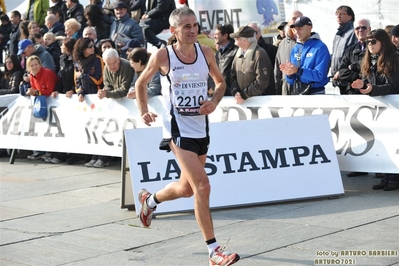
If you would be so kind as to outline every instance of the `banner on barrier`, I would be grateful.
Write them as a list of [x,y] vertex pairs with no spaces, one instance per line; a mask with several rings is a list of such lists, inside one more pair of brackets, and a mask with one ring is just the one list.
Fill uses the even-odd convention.
[[[211,195],[210,208],[216,208],[227,207],[329,196],[342,195],[344,190],[329,126],[328,117],[325,115],[219,123],[212,124],[210,131],[210,146],[205,167],[211,184]],[[133,190],[133,194],[136,198],[140,189],[144,188],[153,193],[159,190],[171,182],[178,181],[180,174],[180,168],[173,154],[162,151],[158,148],[162,133],[160,128],[126,130],[125,135]],[[163,213],[193,210],[193,198],[187,198],[162,203],[157,208],[157,213]],[[136,199],[135,207],[137,214],[140,209],[140,205]]]
[[[313,95],[311,96],[263,96],[250,98],[241,105],[236,104],[233,97],[224,97],[214,112],[208,117],[212,123],[231,121],[239,121],[285,117],[327,114],[335,148],[342,171],[359,171],[399,173],[399,125],[397,118],[399,114],[399,95],[393,95],[378,97],[372,97],[361,95],[338,96],[334,95]],[[79,102],[76,95],[70,99],[60,94],[56,99],[48,98],[49,115],[46,121],[34,118],[32,114],[32,100],[28,97],[19,96],[13,105],[0,121],[0,148],[54,151],[115,156],[122,156],[122,135],[124,129],[148,127],[141,121],[135,100],[127,99],[114,100],[110,99],[100,99],[95,95],[87,95],[84,102]],[[149,100],[149,109],[158,114],[158,118],[153,127],[161,126],[163,108],[160,97],[154,97]]]

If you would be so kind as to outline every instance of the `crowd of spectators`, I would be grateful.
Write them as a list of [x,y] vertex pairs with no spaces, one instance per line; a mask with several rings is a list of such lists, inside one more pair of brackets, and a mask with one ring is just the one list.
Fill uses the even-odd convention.
[[[19,11],[13,10],[10,17],[4,13],[0,15],[0,49],[7,49],[7,57],[0,56],[0,63],[5,63],[0,84],[0,95],[23,92],[28,95],[37,95],[42,73],[52,73],[46,83],[50,83],[43,94],[55,98],[60,93],[70,97],[76,93],[79,101],[84,101],[87,94],[96,94],[100,98],[135,98],[134,83],[145,68],[151,55],[145,48],[147,42],[160,49],[175,42],[173,35],[167,42],[156,37],[163,30],[169,28],[169,15],[176,8],[174,0],[153,1],[148,8],[144,0],[125,0],[116,2],[93,0],[85,7],[76,0],[51,0],[55,4],[50,7],[45,4],[46,0],[29,0],[29,11],[23,17]],[[399,93],[399,25],[387,25],[385,29],[372,29],[368,18],[355,18],[355,12],[348,6],[341,6],[336,9],[337,27],[331,53],[314,30],[311,18],[305,16],[299,11],[294,11],[286,22],[282,22],[278,27],[279,33],[272,44],[265,42],[260,25],[255,21],[235,30],[230,23],[216,25],[212,34],[198,28],[198,42],[213,49],[217,63],[227,85],[225,96],[234,96],[238,105],[254,95],[325,94],[325,85],[331,80],[333,85],[339,88],[340,94],[364,94],[373,96]],[[87,167],[103,167],[109,165],[110,157],[94,155],[87,159],[81,156],[56,153],[52,154],[40,153],[37,157],[53,163],[65,161],[75,163],[85,159]],[[375,189],[382,188],[389,190],[399,188],[399,182],[394,175],[379,173],[381,177],[388,177]],[[156,72],[147,87],[149,96],[160,95],[160,73]],[[352,172],[349,176],[368,174],[363,172]],[[208,85],[208,94],[212,96],[212,84]]]

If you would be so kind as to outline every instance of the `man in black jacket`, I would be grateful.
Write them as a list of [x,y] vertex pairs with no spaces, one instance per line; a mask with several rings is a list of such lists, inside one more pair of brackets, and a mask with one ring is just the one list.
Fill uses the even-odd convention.
[[371,31],[370,22],[367,18],[366,18],[355,21],[354,26],[354,31],[358,42],[348,47],[343,56],[341,63],[339,67],[338,74],[336,74],[336,81],[340,88],[340,94],[360,94],[359,89],[351,89],[351,83],[357,79],[361,79],[360,72],[360,67],[362,59],[367,48],[366,39],[367,41],[367,34]]
[[[67,11],[66,2],[65,4],[64,0],[51,0],[51,1],[54,5],[49,8],[49,10],[54,10],[58,9],[59,10],[60,18],[58,21],[61,23],[63,23],[65,18],[63,17],[66,13]],[[57,15],[53,13],[53,12],[51,13],[55,15]]]
[[215,57],[216,57],[216,61],[226,83],[225,96],[231,96],[231,83],[230,78],[231,72],[231,68],[234,57],[239,47],[235,45],[234,39],[230,38],[230,34],[234,32],[234,28],[233,28],[232,24],[228,24],[224,25],[218,24],[215,29],[214,36],[217,49]]
[[10,34],[12,29],[12,25],[10,22],[10,20],[7,14],[4,13],[0,15],[0,19],[1,23],[0,28],[0,63],[3,64],[3,50],[6,46],[10,38]]
[[392,28],[391,33],[391,38],[392,42],[395,46],[397,50],[398,55],[399,53],[399,24],[397,25],[396,26]]
[[20,34],[19,25],[21,21],[21,15],[19,11],[17,11],[15,10],[11,12],[10,21],[12,25],[12,30],[10,34],[10,38],[9,51],[10,54],[17,54],[18,52],[18,43],[20,38]]
[[[149,5],[148,12],[141,17],[145,20],[144,23],[149,27],[146,27],[144,32],[145,34],[146,41],[150,43],[158,48],[160,48],[166,45],[166,42],[156,37],[156,35],[160,33],[165,29],[169,29],[169,17],[172,11],[176,9],[175,0],[152,0],[152,6]],[[149,0],[150,4],[151,0]]]
[[54,14],[50,14],[45,17],[45,24],[48,29],[48,32],[50,32],[54,34],[56,36],[65,36],[65,29],[63,24],[57,21],[57,19],[55,15]]
[[67,9],[65,17],[65,21],[71,18],[75,18],[81,25],[81,29],[84,29],[86,26],[86,20],[84,16],[84,10],[83,6],[79,3],[79,0],[66,0],[66,5]]

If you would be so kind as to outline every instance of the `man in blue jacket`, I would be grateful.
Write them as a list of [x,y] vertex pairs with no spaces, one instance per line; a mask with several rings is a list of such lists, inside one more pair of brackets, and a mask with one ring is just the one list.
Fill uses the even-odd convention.
[[290,57],[290,62],[280,64],[280,69],[287,77],[287,81],[290,85],[291,93],[294,88],[294,84],[299,84],[302,88],[311,87],[307,94],[325,94],[325,85],[329,82],[327,75],[329,67],[330,59],[328,48],[320,39],[319,34],[312,32],[312,21],[307,17],[303,16],[297,18],[294,24],[290,26],[297,38],[297,43],[292,49]]

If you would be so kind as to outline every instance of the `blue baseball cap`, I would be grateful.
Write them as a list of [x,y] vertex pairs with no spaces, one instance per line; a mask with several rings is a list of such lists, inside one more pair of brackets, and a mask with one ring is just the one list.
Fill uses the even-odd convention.
[[298,27],[302,27],[306,25],[311,26],[312,26],[312,22],[308,17],[304,16],[300,17],[298,17],[295,22],[295,23],[290,26],[291,28]]
[[20,41],[19,40],[18,47],[18,51],[17,55],[19,55],[23,54],[25,50],[28,46],[33,45],[32,41],[28,40],[30,39],[25,39]]

